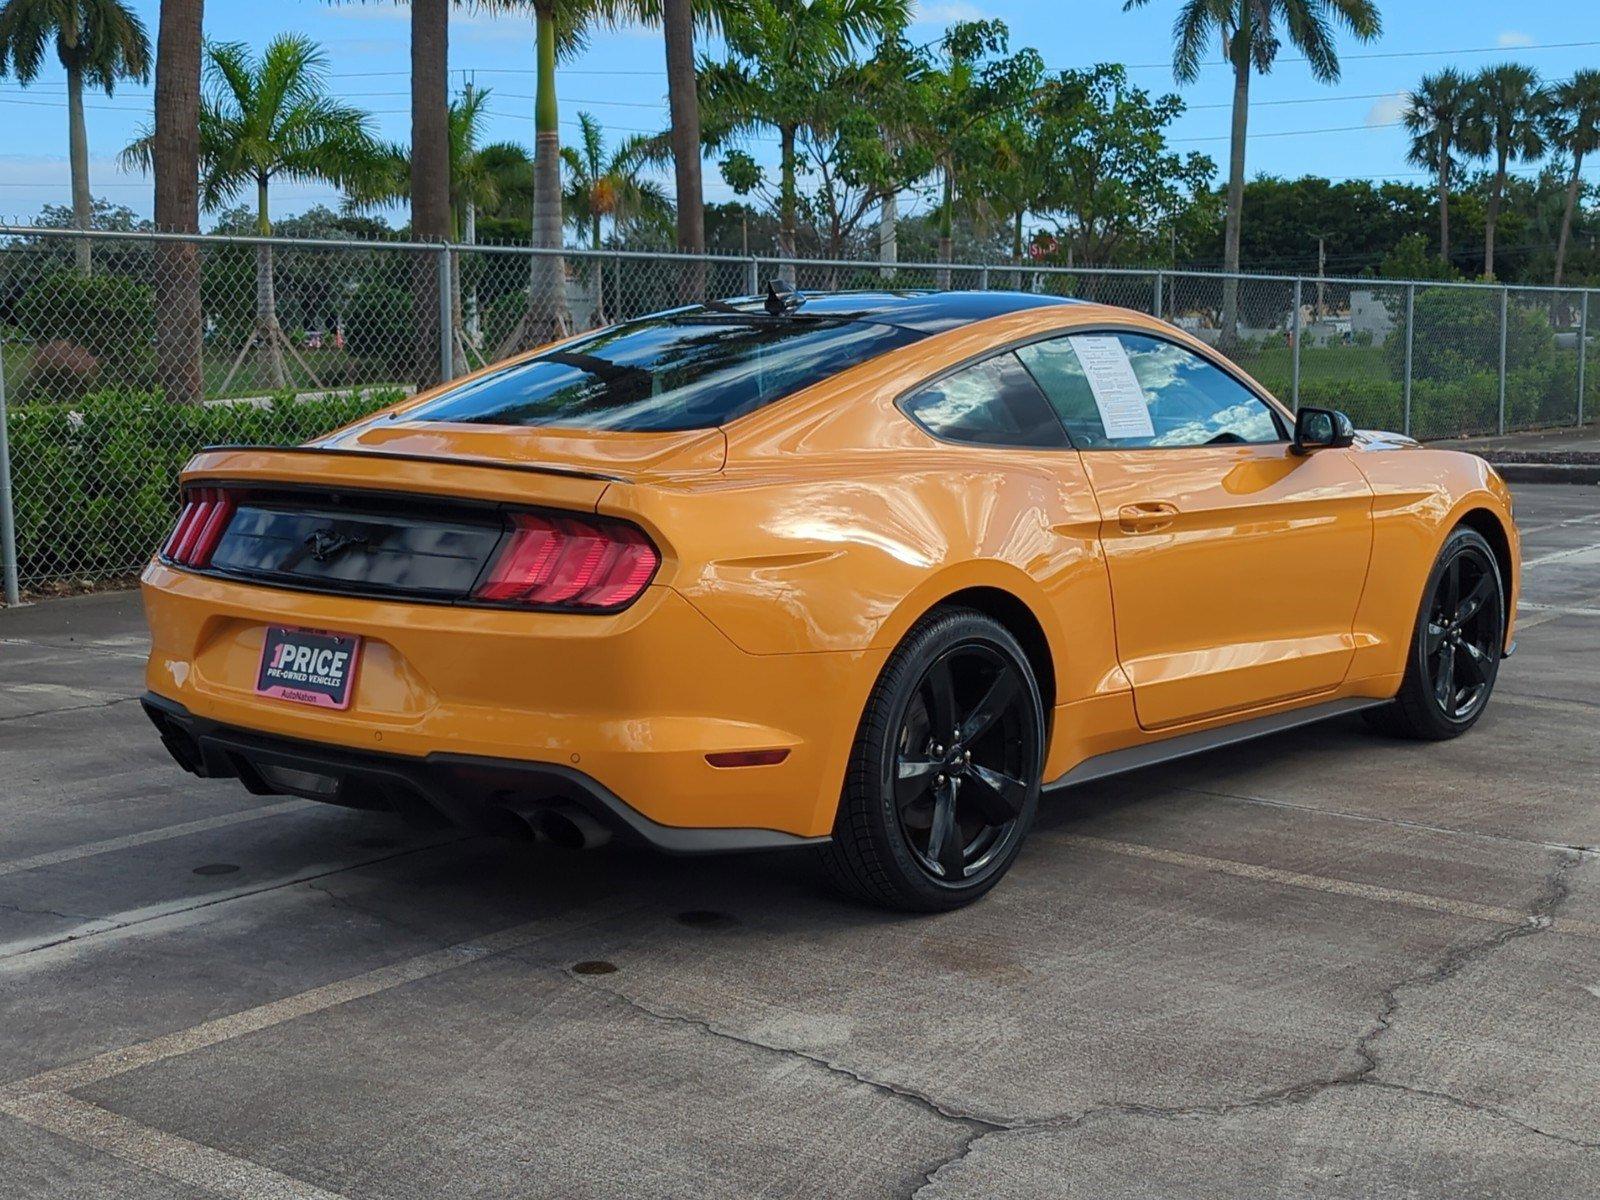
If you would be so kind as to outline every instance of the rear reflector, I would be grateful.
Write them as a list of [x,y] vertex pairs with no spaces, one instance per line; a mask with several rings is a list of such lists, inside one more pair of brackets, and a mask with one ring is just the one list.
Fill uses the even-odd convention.
[[521,513],[511,515],[512,532],[474,593],[476,599],[496,603],[595,611],[623,608],[642,593],[660,563],[659,553],[641,531],[625,523],[587,517]]
[[186,490],[177,524],[160,552],[162,557],[179,565],[198,568],[207,566],[236,509],[236,494],[228,489],[204,487]]
[[784,761],[790,752],[787,748],[773,749],[709,753],[705,756],[709,764],[715,767],[739,767],[776,765]]

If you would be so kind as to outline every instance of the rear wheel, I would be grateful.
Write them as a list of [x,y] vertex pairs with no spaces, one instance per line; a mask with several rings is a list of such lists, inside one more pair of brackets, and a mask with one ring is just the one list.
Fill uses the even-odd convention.
[[918,623],[894,652],[872,692],[856,738],[832,840],[820,853],[833,882],[850,895],[887,907],[915,911],[945,911],[971,902],[991,889],[1013,862],[1037,806],[1043,757],[1044,727],[1040,692],[1024,651],[1005,627],[982,613],[960,608],[937,611]]
[[1428,740],[1446,740],[1466,732],[1479,719],[1492,693],[1504,640],[1506,616],[1503,582],[1492,550],[1481,534],[1463,525],[1452,532],[1441,551],[1430,576],[1414,633],[1404,681],[1394,703],[1365,713],[1370,724],[1391,735]]

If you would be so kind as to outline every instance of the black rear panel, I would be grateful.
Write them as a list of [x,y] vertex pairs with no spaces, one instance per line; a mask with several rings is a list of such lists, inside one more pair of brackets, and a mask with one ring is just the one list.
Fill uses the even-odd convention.
[[358,492],[250,489],[239,493],[237,509],[210,562],[210,571],[230,577],[308,590],[448,602],[467,598],[507,532],[507,521],[498,506],[454,502],[427,497],[389,496]]

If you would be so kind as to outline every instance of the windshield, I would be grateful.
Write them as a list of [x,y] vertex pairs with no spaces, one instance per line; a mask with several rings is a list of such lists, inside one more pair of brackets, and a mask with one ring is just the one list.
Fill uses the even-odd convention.
[[678,431],[713,427],[726,423],[875,356],[920,339],[921,334],[897,327],[852,321],[748,318],[692,314],[646,319],[614,327],[498,371],[449,392],[407,414],[408,419],[622,431]]

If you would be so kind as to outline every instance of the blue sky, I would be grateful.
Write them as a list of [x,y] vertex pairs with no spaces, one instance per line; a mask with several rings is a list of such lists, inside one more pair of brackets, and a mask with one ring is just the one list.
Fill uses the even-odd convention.
[[[1600,10],[1589,0],[1510,5],[1489,0],[1386,0],[1382,41],[1366,47],[1343,41],[1344,79],[1334,87],[1318,85],[1301,62],[1285,61],[1254,85],[1248,162],[1251,173],[1420,178],[1418,170],[1405,162],[1402,132],[1394,127],[1403,94],[1421,74],[1452,63],[1466,70],[1505,59],[1523,60],[1552,79],[1600,62]],[[1014,46],[1034,45],[1053,69],[1121,60],[1141,87],[1180,91],[1190,108],[1172,131],[1176,147],[1205,151],[1221,165],[1227,156],[1229,72],[1214,54],[1198,85],[1176,90],[1170,74],[1170,24],[1178,0],[1153,0],[1145,9],[1124,14],[1120,0],[922,0],[914,33],[931,39],[949,20],[996,16],[1010,24]],[[301,31],[322,43],[329,56],[332,88],[373,114],[376,130],[387,139],[404,140],[407,133],[407,8],[386,3],[332,5],[299,0],[264,7],[252,0],[207,0],[207,36],[260,44],[281,31]],[[563,67],[558,90],[569,135],[580,109],[593,113],[614,137],[662,128],[666,122],[665,83],[660,35],[649,29],[596,32],[585,55]],[[64,76],[52,65],[30,89],[0,78],[0,217],[28,217],[47,202],[66,203]],[[492,90],[490,138],[532,141],[532,31],[529,19],[463,12],[453,20],[451,39],[452,86],[459,86],[470,72],[479,87]],[[94,192],[148,215],[152,199],[147,181],[118,171],[114,154],[150,119],[149,87],[121,86],[113,99],[91,93],[88,114]],[[285,182],[275,189],[276,216],[336,199],[331,189]],[[707,199],[733,198],[712,164],[707,165]],[[155,36],[157,0],[137,0],[136,7]],[[771,159],[773,146],[762,141],[751,148],[760,158]]]

